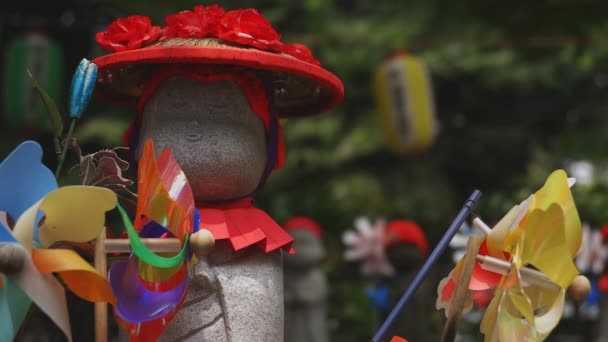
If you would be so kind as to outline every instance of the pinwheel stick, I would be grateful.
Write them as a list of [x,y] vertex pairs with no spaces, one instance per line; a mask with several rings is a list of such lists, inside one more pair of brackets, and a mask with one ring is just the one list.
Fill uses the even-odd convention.
[[[145,244],[147,248],[156,253],[163,253],[172,252],[179,253],[182,248],[182,242],[176,238],[144,238],[140,240]],[[211,233],[206,230],[199,230],[199,231],[191,235],[189,239],[190,248],[199,257],[207,255],[214,246],[214,239]],[[131,247],[128,239],[104,239],[103,242],[104,243],[105,253],[131,253]]]
[[[180,240],[176,238],[143,238],[142,241],[145,244],[147,248],[156,253],[171,252],[179,253],[182,248],[182,245]],[[104,241],[104,245],[106,253],[131,253],[131,247],[128,239],[107,239]]]
[[[107,303],[103,302],[97,302],[95,305],[95,342],[107,342],[107,330],[108,326],[107,317]],[[107,278],[107,265],[106,252],[104,246],[106,241],[106,228],[103,228],[95,241],[94,258],[94,264],[98,273]]]
[[443,253],[470,213],[481,195],[480,190],[474,190],[459,213],[453,221],[440,241],[427,259],[422,267],[397,304],[371,340],[373,342],[378,342],[383,341],[393,323],[420,286],[427,276],[430,269],[436,262]]

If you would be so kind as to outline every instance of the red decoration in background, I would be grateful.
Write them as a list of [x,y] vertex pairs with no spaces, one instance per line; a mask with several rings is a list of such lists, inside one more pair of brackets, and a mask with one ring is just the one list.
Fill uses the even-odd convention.
[[598,289],[602,292],[608,292],[608,275],[603,275],[598,281]]
[[387,223],[385,230],[385,234],[386,240],[384,244],[386,248],[398,243],[410,243],[415,245],[419,250],[425,254],[429,254],[429,249],[428,242],[424,233],[420,226],[413,221],[405,220],[394,220]]
[[608,224],[604,224],[602,227],[601,231],[602,237],[604,241],[608,240]]
[[407,340],[403,338],[398,336],[394,336],[393,338],[392,336],[391,342],[408,342]]
[[282,225],[286,231],[300,229],[307,230],[315,235],[319,240],[323,240],[323,231],[321,227],[317,222],[310,218],[302,216],[297,216],[290,219]]
[[156,26],[152,26],[150,18],[146,16],[136,15],[118,19],[110,24],[106,32],[98,32],[96,35],[96,40],[99,45],[108,50],[116,52],[138,49],[142,47],[150,44],[156,41],[160,34],[160,27]]
[[255,47],[262,50],[278,52],[281,50],[280,35],[274,29],[269,21],[265,18],[255,9],[241,9],[227,12],[221,19],[218,29],[218,38],[228,41]]

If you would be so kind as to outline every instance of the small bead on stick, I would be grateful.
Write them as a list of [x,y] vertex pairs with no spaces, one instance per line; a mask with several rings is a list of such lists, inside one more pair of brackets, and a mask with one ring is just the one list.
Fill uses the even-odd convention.
[[197,257],[202,257],[207,255],[211,251],[215,244],[215,240],[213,236],[209,230],[202,229],[191,235],[189,239],[190,247]]

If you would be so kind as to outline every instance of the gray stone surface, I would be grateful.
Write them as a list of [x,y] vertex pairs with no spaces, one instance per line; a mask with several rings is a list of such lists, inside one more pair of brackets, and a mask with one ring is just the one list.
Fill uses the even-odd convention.
[[226,241],[219,241],[207,259],[197,263],[190,275],[190,288],[184,305],[165,331],[160,341],[195,341],[236,342],[244,341],[259,342],[283,342],[283,320],[282,261],[281,250],[266,254],[256,247],[234,253]]
[[145,105],[141,127],[138,155],[142,153],[143,142],[152,137],[158,155],[165,147],[170,147],[187,176],[198,201],[219,201],[241,197],[249,194],[257,187],[266,165],[267,152],[264,123],[250,107],[244,92],[237,84],[231,81],[222,81],[206,83],[198,82],[183,76],[173,76],[161,84]]
[[[251,110],[244,92],[235,83],[228,81],[201,83],[182,76],[174,76],[165,81],[149,100],[144,109],[140,138],[140,147],[147,138],[153,139],[157,153],[166,147],[170,148],[183,169],[192,187],[196,199],[200,201],[224,201],[248,195],[257,187],[265,168],[267,155],[265,132],[262,120]],[[216,241],[216,246],[207,258],[201,259],[189,274],[189,291],[184,305],[161,337],[161,341],[268,342],[283,342],[283,279],[281,250],[266,254],[255,245],[235,253],[226,240]]]
[[325,275],[320,268],[320,263],[325,257],[326,253],[322,243],[315,234],[303,229],[295,229],[289,231],[294,239],[294,247],[298,253],[294,255],[286,255],[284,259],[285,264],[284,271],[285,303],[285,340],[291,342],[325,342],[329,341],[328,335],[326,302],[328,291]]

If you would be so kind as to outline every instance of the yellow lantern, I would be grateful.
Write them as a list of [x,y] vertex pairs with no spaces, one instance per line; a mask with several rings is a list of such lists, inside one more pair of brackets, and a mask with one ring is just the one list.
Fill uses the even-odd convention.
[[426,151],[432,144],[435,138],[437,131],[435,108],[431,78],[426,66],[423,60],[405,53],[399,53],[393,55],[376,68],[374,79],[374,89],[379,115],[382,121],[388,144],[393,151],[399,154],[410,155],[420,154]]

